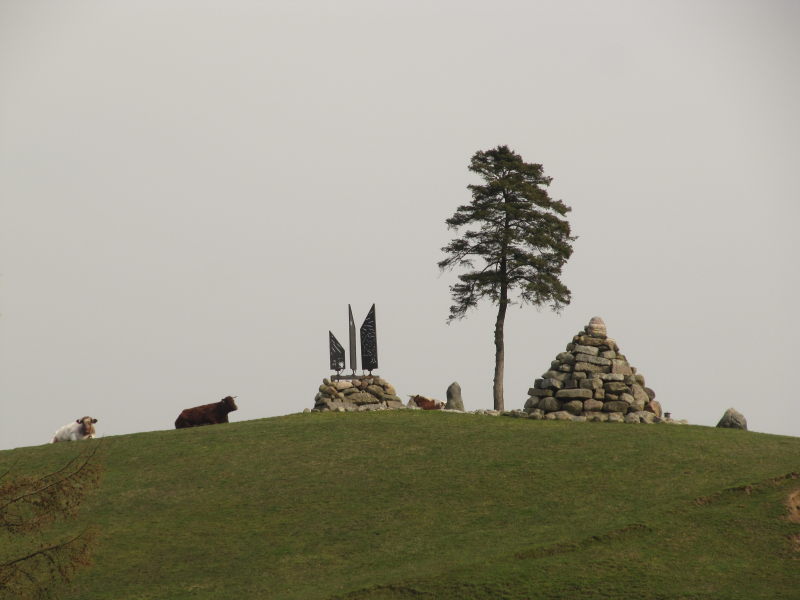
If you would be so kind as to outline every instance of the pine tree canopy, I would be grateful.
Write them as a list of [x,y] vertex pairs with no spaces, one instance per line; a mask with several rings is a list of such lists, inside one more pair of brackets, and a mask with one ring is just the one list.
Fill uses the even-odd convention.
[[437,264],[443,271],[462,266],[467,269],[450,288],[454,303],[450,309],[449,321],[461,318],[485,296],[497,304],[509,304],[508,291],[517,290],[522,304],[548,305],[557,312],[571,301],[571,292],[560,280],[562,268],[572,253],[570,226],[564,217],[571,209],[561,201],[550,199],[547,189],[552,179],[544,175],[542,165],[524,162],[520,156],[504,145],[487,151],[478,151],[472,157],[469,170],[479,175],[485,182],[480,185],[468,185],[472,198],[470,203],[458,207],[454,215],[446,221],[449,229],[457,230],[464,228],[463,234],[441,249],[447,256]]

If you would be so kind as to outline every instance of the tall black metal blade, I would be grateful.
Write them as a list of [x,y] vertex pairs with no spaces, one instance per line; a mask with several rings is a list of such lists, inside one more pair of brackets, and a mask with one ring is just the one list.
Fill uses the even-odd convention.
[[330,364],[330,369],[339,372],[345,368],[345,351],[344,349],[332,332],[329,331]]
[[356,333],[354,320],[352,310],[350,305],[348,305],[349,319],[349,344],[350,366],[351,370],[355,373],[357,366],[356,343]]
[[369,371],[378,368],[378,358],[376,328],[376,324],[375,305],[373,304],[360,329],[362,368]]

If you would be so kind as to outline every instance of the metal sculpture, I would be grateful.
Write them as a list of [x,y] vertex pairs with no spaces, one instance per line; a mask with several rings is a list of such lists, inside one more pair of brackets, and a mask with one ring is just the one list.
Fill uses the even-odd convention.
[[[337,372],[336,379],[350,379],[356,376],[357,364],[356,335],[356,329],[351,305],[348,305],[349,332],[349,359],[352,375],[342,376],[341,371],[345,369],[345,350],[330,330],[329,334],[330,369]],[[371,373],[373,369],[378,368],[378,359],[376,325],[376,316],[375,304],[373,304],[360,329],[360,334],[362,369]]]
[[357,368],[356,349],[356,340],[355,325],[351,307],[352,306],[348,305],[349,319],[349,342],[350,364],[351,371],[354,375]]
[[360,329],[362,369],[369,371],[371,375],[372,370],[378,368],[378,359],[377,344],[376,327],[375,304],[373,304]]
[[338,373],[345,369],[345,353],[344,349],[332,332],[329,331],[330,368]]

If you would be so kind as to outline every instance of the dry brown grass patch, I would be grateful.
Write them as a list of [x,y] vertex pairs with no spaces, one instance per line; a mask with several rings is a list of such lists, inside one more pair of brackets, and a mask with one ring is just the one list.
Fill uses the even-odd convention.
[[800,487],[789,494],[787,501],[788,514],[787,519],[791,522],[796,523],[800,523]]

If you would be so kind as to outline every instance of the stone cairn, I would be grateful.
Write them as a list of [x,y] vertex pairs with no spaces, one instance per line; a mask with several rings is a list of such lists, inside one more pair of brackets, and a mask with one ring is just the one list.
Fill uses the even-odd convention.
[[645,386],[645,378],[630,365],[614,340],[608,337],[605,324],[600,317],[593,317],[583,331],[574,336],[572,342],[566,346],[566,351],[558,354],[548,371],[528,390],[529,396],[524,409],[530,418],[583,421],[601,421],[639,423],[672,422],[663,417],[661,406],[655,399],[655,391]]
[[315,403],[313,411],[322,412],[330,411],[341,412],[350,412],[404,408],[403,402],[396,394],[395,388],[387,381],[377,376],[365,375],[338,379],[324,379],[315,398]]

